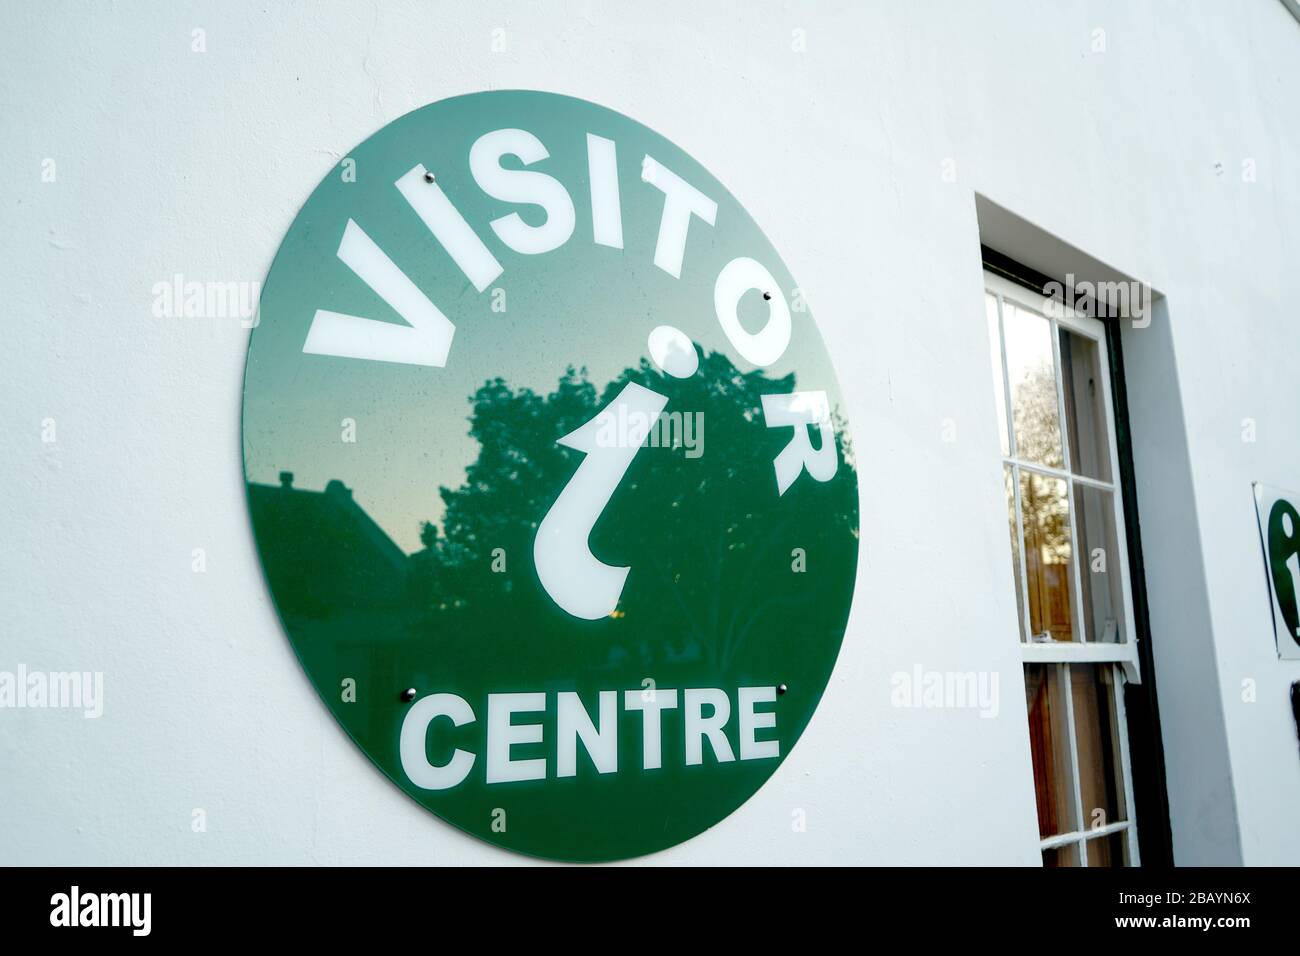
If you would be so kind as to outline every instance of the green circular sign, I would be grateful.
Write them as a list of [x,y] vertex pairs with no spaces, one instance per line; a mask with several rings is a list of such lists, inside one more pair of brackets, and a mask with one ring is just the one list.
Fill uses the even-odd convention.
[[537,856],[584,861],[631,857],[674,845],[717,823],[751,796],[777,768],[806,728],[833,669],[850,608],[858,553],[858,488],[840,388],[802,292],[754,221],[713,176],[668,140],[622,115],[580,100],[541,92],[505,91],[454,97],[403,115],[356,148],[318,185],[287,233],[268,275],[250,344],[244,396],[244,463],[256,543],[274,601],[303,667],[336,719],[395,784],[443,819],[491,843]]

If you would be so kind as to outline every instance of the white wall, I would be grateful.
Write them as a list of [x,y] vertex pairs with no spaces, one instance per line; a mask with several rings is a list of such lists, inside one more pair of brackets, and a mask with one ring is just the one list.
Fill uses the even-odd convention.
[[[1168,714],[1164,722],[1179,861],[1300,862],[1300,755],[1284,692],[1300,665],[1276,661],[1250,493],[1252,479],[1300,489],[1300,336],[1295,319],[1300,248],[1300,27],[1275,0],[1220,4],[1025,3],[372,3],[42,4],[11,7],[0,35],[0,259],[4,281],[0,541],[0,666],[105,671],[106,714],[93,722],[62,711],[0,711],[0,863],[517,862],[431,818],[376,772],[321,707],[278,627],[252,547],[242,487],[238,422],[247,331],[234,322],[153,318],[150,288],[166,279],[261,280],[295,211],[340,156],[390,119],[427,102],[482,88],[538,87],[591,99],[656,128],[703,162],[750,209],[806,290],[849,399],[861,464],[863,550],[855,608],[834,679],[807,734],[770,783],[729,820],[649,862],[1037,863],[1032,785],[983,320],[975,191],[1166,294],[1168,348],[1132,343],[1136,363],[1154,369],[1171,353],[1177,377],[1147,377],[1133,427],[1141,440],[1170,427],[1155,407],[1185,416],[1183,477],[1195,515],[1157,509],[1143,529],[1148,567],[1177,567],[1194,520],[1204,581],[1152,574],[1157,674],[1169,712],[1221,713],[1229,757],[1221,790],[1198,789],[1197,735]],[[1002,716],[890,708],[890,674],[923,667],[1000,671]],[[1204,668],[1181,668],[1176,586],[1205,594]],[[1179,470],[1138,449],[1144,503]],[[505,28],[509,51],[490,52],[492,28]],[[208,832],[191,833],[192,808],[207,810]],[[206,29],[207,53],[190,52],[192,28]],[[791,833],[791,809],[807,811],[808,832]],[[1245,677],[1258,681],[1258,703],[1240,701]],[[207,574],[191,573],[193,548],[206,549]],[[40,182],[42,159],[57,160],[57,182]],[[39,440],[44,418],[57,420],[57,443]],[[1257,442],[1241,442],[1243,418],[1257,421]],[[791,51],[793,29],[807,30],[807,52]],[[958,441],[942,441],[943,419],[956,421]],[[1106,52],[1091,53],[1096,28],[1105,30]],[[1241,181],[1249,157],[1259,179]]]

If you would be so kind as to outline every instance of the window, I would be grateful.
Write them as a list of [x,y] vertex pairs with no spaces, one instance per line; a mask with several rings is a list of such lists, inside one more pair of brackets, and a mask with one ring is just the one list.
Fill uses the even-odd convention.
[[1137,865],[1138,852],[1123,694],[1124,681],[1139,677],[1109,376],[1105,329],[1100,321],[987,271],[985,303],[1007,509],[1007,530],[1018,612],[1042,859],[1049,866]]

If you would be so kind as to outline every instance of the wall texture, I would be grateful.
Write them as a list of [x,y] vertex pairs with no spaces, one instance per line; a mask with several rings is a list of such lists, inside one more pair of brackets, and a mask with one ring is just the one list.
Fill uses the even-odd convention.
[[[12,7],[0,36],[0,260],[4,279],[0,539],[0,666],[105,672],[105,715],[96,721],[63,711],[0,711],[0,863],[497,863],[517,861],[434,820],[380,776],[320,706],[278,626],[252,546],[242,485],[238,423],[247,332],[236,320],[156,318],[151,288],[172,278],[259,282],[301,202],[353,145],[396,116],[428,102],[476,89],[534,87],[592,99],[659,130],[711,169],[756,217],[806,291],[850,402],[862,474],[862,556],[855,608],[833,682],[807,734],[770,783],[729,820],[649,862],[1037,863],[1036,821],[983,318],[975,192],[1166,294],[1164,338],[1130,344],[1145,541],[1179,862],[1300,863],[1300,754],[1285,694],[1300,665],[1276,660],[1249,482],[1300,488],[1300,339],[1293,306],[1300,297],[1300,27],[1281,4],[1027,3],[375,3],[43,4]],[[922,667],[999,672],[1001,715],[891,708],[890,675]],[[1229,757],[1216,786],[1202,786],[1193,713],[1217,715]],[[1206,614],[1178,622],[1181,593],[1202,594]],[[1163,481],[1178,482],[1189,509],[1161,508]],[[1202,580],[1180,574],[1189,544],[1199,545]],[[194,808],[207,812],[207,832],[191,831]],[[807,812],[807,832],[792,832],[792,810]],[[193,549],[205,549],[206,573],[192,572]],[[54,419],[58,441],[41,441],[44,420]],[[206,52],[192,51],[194,29],[205,30]]]

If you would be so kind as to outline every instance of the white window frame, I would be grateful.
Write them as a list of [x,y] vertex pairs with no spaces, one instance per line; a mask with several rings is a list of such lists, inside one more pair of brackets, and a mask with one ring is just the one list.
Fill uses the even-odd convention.
[[[1119,477],[1119,464],[1105,327],[1097,318],[1079,313],[1067,305],[985,270],[984,287],[997,301],[997,343],[1000,353],[1002,404],[1009,448],[1004,456],[998,448],[1003,469],[1012,466],[1017,545],[1012,559],[1018,562],[1021,593],[1019,633],[1030,635],[1028,576],[1023,554],[1024,542],[1019,473],[1028,471],[1065,481],[1070,519],[1072,623],[1079,641],[1042,643],[1019,639],[1023,663],[1057,667],[1065,709],[1065,731],[1069,744],[1069,777],[1073,787],[1074,829],[1040,840],[1040,851],[1075,845],[1080,866],[1087,866],[1087,841],[1123,831],[1130,865],[1140,865],[1123,685],[1141,680],[1129,569],[1125,520]],[[1050,324],[1063,468],[1055,468],[1017,458],[1002,308],[1007,301],[1044,317]],[[1086,826],[1080,783],[1078,748],[1071,677],[1072,665],[1111,666],[1111,694],[1118,749],[1125,818],[1093,829]],[[1110,492],[1118,555],[1111,566],[1120,576],[1122,634],[1116,642],[1092,641],[1082,626],[1082,566],[1076,527],[1076,484]],[[1103,414],[1111,480],[1107,481],[1072,473],[1060,349],[1061,328],[1096,342]]]

